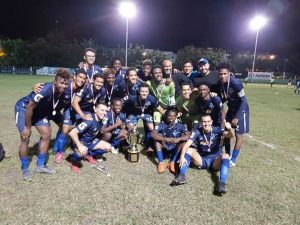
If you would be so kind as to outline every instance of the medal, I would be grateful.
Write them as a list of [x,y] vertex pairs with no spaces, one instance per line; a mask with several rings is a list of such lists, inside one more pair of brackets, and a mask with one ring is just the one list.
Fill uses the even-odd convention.
[[112,106],[111,105],[111,101],[108,101],[108,107]]
[[141,117],[144,117],[144,113],[143,114],[142,112]]
[[145,116],[144,113],[146,105],[147,98],[146,97],[144,105],[142,106],[141,100],[139,98],[140,107],[141,105],[141,110],[142,112],[141,117],[144,117]]
[[53,109],[52,115],[55,116],[56,115],[56,111],[54,110]]
[[210,132],[210,136],[209,141],[207,138],[204,131],[202,131],[204,137],[207,145],[208,147],[207,152],[211,152],[212,137],[212,129]]
[[55,98],[54,100],[55,97],[54,84],[52,89],[53,91],[53,102],[52,100],[53,106],[53,110],[52,115],[55,116],[56,114],[56,113],[55,109],[59,102],[59,98],[55,104]]

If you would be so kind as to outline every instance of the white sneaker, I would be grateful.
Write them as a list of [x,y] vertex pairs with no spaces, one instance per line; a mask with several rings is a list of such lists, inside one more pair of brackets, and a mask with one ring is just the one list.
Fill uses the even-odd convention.
[[119,149],[118,148],[114,148],[112,145],[111,150],[112,154],[118,155],[117,154],[119,153]]
[[234,163],[230,158],[229,163],[230,168],[233,167],[237,166],[236,165],[236,163]]

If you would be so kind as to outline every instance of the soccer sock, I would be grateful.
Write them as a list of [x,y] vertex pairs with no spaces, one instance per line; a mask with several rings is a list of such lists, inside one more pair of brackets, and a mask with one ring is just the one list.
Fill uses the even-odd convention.
[[92,156],[95,157],[93,156],[97,156],[101,155],[101,156],[106,153],[108,152],[100,149],[98,149],[96,150],[88,151],[88,155]]
[[45,153],[38,153],[37,166],[44,166],[45,164],[47,154]]
[[113,140],[114,141],[110,144],[114,147],[118,147],[120,143],[120,139],[117,139]]
[[77,162],[81,160],[83,158],[76,153],[72,153],[74,154],[71,154],[71,158],[72,160]]
[[21,164],[21,168],[22,170],[30,168],[29,167],[29,159],[26,155],[25,157],[20,157]]
[[148,131],[147,129],[145,136],[144,144],[148,144],[150,140],[151,136],[151,131]]
[[58,150],[58,139],[61,132],[62,131],[58,130],[56,136],[55,141],[53,147],[53,154],[55,154]]
[[163,153],[161,149],[157,149],[156,154],[157,158],[159,162],[163,162]]
[[224,144],[225,150],[225,152],[230,155],[231,155],[230,146],[231,148],[230,143],[231,142],[226,142],[226,140]]
[[230,169],[229,163],[229,159],[222,159],[221,163],[220,176],[220,182],[226,184],[228,175],[229,175],[229,167]]
[[231,161],[234,163],[236,163],[237,159],[238,156],[240,151],[238,149],[234,149],[231,157]]
[[172,162],[174,162],[175,163],[177,159],[180,152],[176,149],[173,150],[175,151],[173,156],[172,157]]
[[60,134],[58,137],[58,147],[57,151],[58,153],[62,153],[64,152],[67,141],[67,138],[65,134],[61,133]]
[[192,156],[186,153],[185,154],[184,156],[186,160],[186,164],[183,165],[180,169],[180,174],[185,174],[187,170],[188,169],[192,159],[191,157]]

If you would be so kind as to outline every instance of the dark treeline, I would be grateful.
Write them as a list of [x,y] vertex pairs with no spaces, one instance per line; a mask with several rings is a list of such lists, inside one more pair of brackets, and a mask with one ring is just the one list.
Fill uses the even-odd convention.
[[[0,65],[29,66],[35,66],[40,67],[44,66],[67,67],[75,67],[82,59],[82,53],[85,48],[90,47],[97,49],[97,56],[96,63],[102,66],[111,65],[113,60],[117,58],[124,62],[125,54],[125,49],[118,46],[115,48],[109,48],[102,45],[98,42],[92,39],[87,39],[79,40],[75,39],[71,40],[66,39],[63,33],[49,33],[48,35],[30,40],[12,39],[4,38],[0,39],[0,48],[5,54],[0,57]],[[253,52],[233,52],[229,50],[206,48],[198,48],[194,46],[187,46],[181,49],[175,54],[158,50],[150,50],[140,45],[130,45],[128,51],[128,66],[132,66],[139,67],[144,59],[151,59],[154,64],[159,64],[164,58],[175,58],[175,66],[181,69],[185,61],[192,61],[195,66],[198,60],[203,57],[208,58],[212,63],[213,68],[219,63],[224,61],[230,63],[236,72],[245,72],[252,69]],[[277,55],[273,58],[268,54],[257,54],[257,58],[255,66],[255,71],[272,71],[278,74],[282,73],[284,68],[284,62],[288,59],[286,65],[286,72],[295,75],[300,74],[300,55],[286,56],[281,56]]]

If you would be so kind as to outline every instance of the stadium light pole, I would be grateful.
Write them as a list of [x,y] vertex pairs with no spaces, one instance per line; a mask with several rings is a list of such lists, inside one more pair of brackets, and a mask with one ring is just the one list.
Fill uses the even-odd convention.
[[255,65],[256,54],[257,46],[259,31],[266,23],[267,21],[265,17],[261,16],[256,16],[250,21],[250,25],[251,29],[256,30],[256,35],[255,44],[253,60],[252,66],[252,70],[250,80],[251,83],[252,81],[254,71]]
[[128,36],[129,18],[130,18],[134,17],[136,13],[136,8],[134,4],[130,2],[122,2],[119,7],[119,10],[120,14],[126,18],[126,40],[125,57],[125,65],[127,68],[128,58]]
[[288,61],[288,60],[286,57],[284,63],[283,76],[283,81],[285,79],[286,69],[286,65]]

